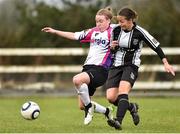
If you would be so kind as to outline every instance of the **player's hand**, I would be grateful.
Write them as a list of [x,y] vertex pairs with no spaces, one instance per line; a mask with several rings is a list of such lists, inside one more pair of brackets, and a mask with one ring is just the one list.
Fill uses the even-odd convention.
[[175,76],[175,72],[173,68],[168,62],[166,58],[165,58],[161,61],[163,61],[166,72],[170,73],[174,76]]
[[170,73],[174,76],[175,76],[175,72],[173,68],[170,64],[165,64],[165,68],[166,72]]
[[50,27],[46,27],[41,30],[41,31],[54,34],[56,33],[56,30]]
[[112,49],[116,47],[117,45],[118,47],[118,41],[112,41],[110,46]]
[[112,41],[110,47],[111,53],[114,54],[116,53],[119,47],[118,42],[119,41]]

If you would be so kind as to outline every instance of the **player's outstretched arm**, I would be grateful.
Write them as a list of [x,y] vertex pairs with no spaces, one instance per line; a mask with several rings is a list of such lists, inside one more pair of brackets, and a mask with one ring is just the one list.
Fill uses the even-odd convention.
[[77,40],[75,38],[75,33],[71,32],[62,31],[54,29],[50,27],[46,27],[41,30],[41,31],[53,34],[55,34],[62,37],[73,40]]
[[166,58],[164,58],[162,59],[166,72],[170,73],[174,76],[175,76],[175,72],[173,68],[168,62]]

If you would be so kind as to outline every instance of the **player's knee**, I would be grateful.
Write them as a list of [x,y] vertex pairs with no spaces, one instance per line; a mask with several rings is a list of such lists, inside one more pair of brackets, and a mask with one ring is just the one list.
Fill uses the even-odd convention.
[[77,86],[81,85],[81,79],[80,81],[79,77],[75,76],[73,78],[73,82],[76,87],[79,87]]
[[106,97],[110,104],[111,102],[112,104],[116,101],[116,97],[112,95],[107,95]]
[[109,103],[110,103],[116,106],[118,105],[118,100],[117,99],[109,98],[108,99]]

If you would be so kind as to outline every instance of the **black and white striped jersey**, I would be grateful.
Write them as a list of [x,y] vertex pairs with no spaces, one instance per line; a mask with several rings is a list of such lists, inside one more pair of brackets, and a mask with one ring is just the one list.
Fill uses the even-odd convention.
[[134,23],[134,26],[132,30],[130,31],[126,31],[122,30],[120,26],[115,27],[112,34],[111,41],[113,40],[117,40],[118,42],[119,48],[116,53],[115,56],[113,65],[115,66],[130,65],[132,64],[138,66],[139,68],[141,61],[140,59],[142,47],[144,42],[146,44],[157,53],[161,59],[165,57],[165,56],[162,50],[159,46],[160,43],[144,29]]

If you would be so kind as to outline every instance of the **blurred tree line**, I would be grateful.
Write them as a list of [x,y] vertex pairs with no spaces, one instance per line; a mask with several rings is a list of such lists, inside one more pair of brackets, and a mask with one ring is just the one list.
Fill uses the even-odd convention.
[[0,48],[12,48],[23,47],[27,48],[38,47],[78,47],[77,42],[70,41],[66,39],[61,38],[41,32],[41,29],[46,26],[50,26],[54,28],[59,29],[70,31],[77,31],[90,27],[94,26],[94,18],[95,14],[99,7],[93,6],[85,7],[78,4],[73,4],[69,2],[64,1],[64,9],[59,9],[56,7],[50,6],[43,2],[37,2],[37,0],[5,0],[1,5],[1,12],[0,19],[1,23],[0,28],[1,28],[0,35],[1,41]]
[[77,0],[73,3],[68,0],[62,0],[63,6],[65,8],[59,8],[55,6],[49,5],[44,2],[46,0],[5,0],[0,3],[0,23],[1,21],[0,30],[0,41],[1,39],[0,48],[15,48],[20,47],[24,48],[41,47],[81,47],[78,42],[71,41],[66,39],[60,38],[56,36],[47,34],[40,31],[44,26],[50,26],[54,28],[63,30],[72,31],[78,31],[95,26],[94,18],[96,13],[99,9],[110,5],[116,12],[123,6],[127,6],[131,7],[137,11],[139,16],[138,23],[150,32],[154,36],[160,41],[163,46],[178,46],[180,42],[180,37],[179,39],[180,31],[179,25],[180,15],[180,2],[177,0],[137,0],[120,0],[122,1],[114,0],[97,0],[91,4],[87,4],[94,0],[88,0],[86,5],[82,4],[82,0]]

